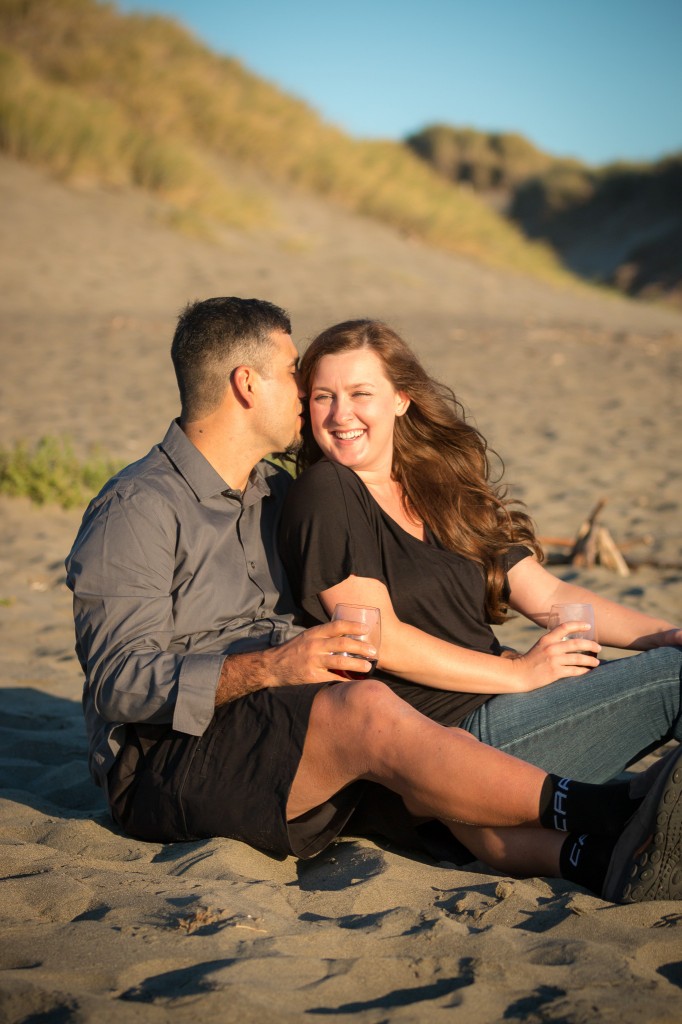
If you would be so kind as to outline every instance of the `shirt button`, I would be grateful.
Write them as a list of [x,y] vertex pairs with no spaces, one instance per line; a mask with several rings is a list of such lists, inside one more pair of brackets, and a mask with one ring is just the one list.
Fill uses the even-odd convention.
[[251,568],[255,570],[256,567],[256,563],[253,561],[252,560],[249,564]]

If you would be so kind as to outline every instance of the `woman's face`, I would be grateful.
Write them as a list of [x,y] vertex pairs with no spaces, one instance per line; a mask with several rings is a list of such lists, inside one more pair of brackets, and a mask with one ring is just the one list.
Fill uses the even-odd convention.
[[381,359],[371,349],[359,349],[325,356],[318,362],[311,384],[309,400],[310,419],[314,437],[325,456],[356,471],[390,476],[393,452],[393,435],[395,419],[407,410],[410,402],[406,395],[395,391],[385,372]]

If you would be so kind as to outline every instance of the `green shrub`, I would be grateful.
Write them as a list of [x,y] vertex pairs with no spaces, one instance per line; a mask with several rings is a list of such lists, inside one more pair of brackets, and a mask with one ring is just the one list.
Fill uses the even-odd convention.
[[31,448],[21,441],[12,448],[0,448],[0,493],[16,497],[27,497],[37,504],[56,503],[65,508],[84,506],[101,488],[106,482],[121,466],[94,449],[85,460],[78,458],[68,440],[51,436],[44,436]]
[[477,192],[500,188],[512,188],[528,177],[543,172],[552,162],[552,158],[543,153],[525,138],[515,133],[488,133],[469,128],[458,128],[435,123],[406,138],[406,144],[424,160],[435,168],[440,175],[451,180],[470,183]]

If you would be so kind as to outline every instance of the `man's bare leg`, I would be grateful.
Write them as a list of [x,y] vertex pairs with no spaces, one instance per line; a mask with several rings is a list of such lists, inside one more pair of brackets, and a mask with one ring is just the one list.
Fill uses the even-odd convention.
[[560,877],[560,851],[566,839],[566,833],[529,827],[489,828],[458,824],[450,824],[450,829],[457,839],[464,844],[474,857],[503,873],[519,877]]
[[[634,812],[630,814],[632,796],[614,791],[595,805],[591,786],[578,791],[583,802],[579,815],[599,824],[594,833],[582,823],[579,834],[543,829],[539,817],[548,777],[545,772],[476,741],[459,730],[442,727],[419,714],[376,680],[334,685],[320,691],[314,700],[304,749],[287,806],[288,821],[306,813],[358,778],[374,781],[399,794],[408,810],[417,816],[442,820],[479,857],[498,870],[525,876],[534,874],[567,878],[616,903],[664,899],[682,899],[682,757],[677,750]],[[608,830],[602,830],[613,805],[617,809]],[[568,787],[583,785],[566,780]]]
[[290,821],[319,805],[348,784],[361,778],[377,782],[400,795],[409,811],[415,815],[487,826],[531,826],[538,829],[541,792],[546,772],[483,744],[461,730],[448,728],[427,719],[378,681],[366,680],[332,685],[319,692],[314,701],[302,757],[288,800],[287,816]]

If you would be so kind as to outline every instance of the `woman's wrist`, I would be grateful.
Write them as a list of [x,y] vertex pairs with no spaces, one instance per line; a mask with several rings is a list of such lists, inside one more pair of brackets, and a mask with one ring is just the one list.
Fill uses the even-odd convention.
[[669,646],[682,646],[682,628],[674,626],[652,634],[641,639],[643,649],[652,649]]

